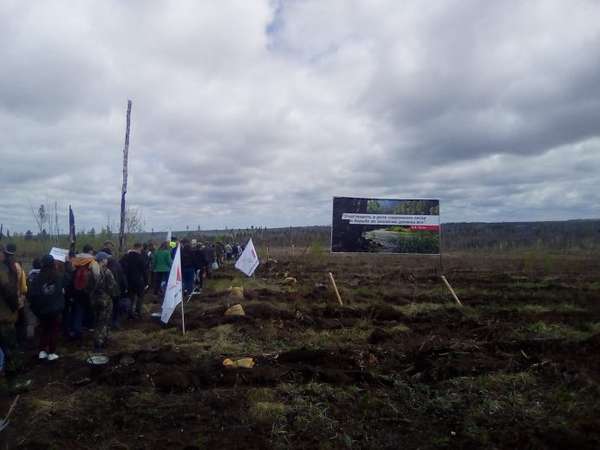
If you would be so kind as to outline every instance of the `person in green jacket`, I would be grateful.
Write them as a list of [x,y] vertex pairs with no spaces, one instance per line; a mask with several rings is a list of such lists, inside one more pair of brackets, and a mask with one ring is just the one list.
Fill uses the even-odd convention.
[[172,263],[171,253],[167,242],[163,242],[158,250],[153,255],[152,265],[154,274],[154,294],[156,295],[164,293],[164,288],[162,284],[163,282],[166,284]]

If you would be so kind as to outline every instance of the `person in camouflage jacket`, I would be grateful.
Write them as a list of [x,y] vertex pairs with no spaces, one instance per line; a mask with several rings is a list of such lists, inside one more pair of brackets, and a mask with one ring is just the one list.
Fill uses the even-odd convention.
[[94,337],[94,350],[98,352],[102,350],[105,346],[109,336],[112,314],[112,299],[119,295],[119,287],[112,273],[107,266],[110,255],[104,252],[99,252],[95,258],[99,265],[100,269],[94,284],[94,289],[91,296],[92,304],[96,317],[96,321]]

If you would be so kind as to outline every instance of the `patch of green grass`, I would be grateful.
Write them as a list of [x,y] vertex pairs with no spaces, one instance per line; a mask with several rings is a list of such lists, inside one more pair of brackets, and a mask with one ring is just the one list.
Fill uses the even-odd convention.
[[548,323],[541,321],[539,321],[528,325],[520,329],[515,332],[518,338],[522,338],[532,334],[539,338],[577,340],[583,340],[588,338],[592,335],[600,332],[600,323],[596,322],[583,324],[577,328],[562,324]]
[[248,278],[242,274],[238,275],[236,272],[233,279],[220,278],[210,279],[206,282],[206,287],[220,293],[227,292],[232,287],[242,287],[245,289],[268,289],[272,291],[282,291],[280,287],[272,283],[269,283],[259,278],[254,277]]
[[377,289],[370,287],[364,286],[353,288],[352,292],[353,296],[353,300],[368,299],[373,299],[381,296],[381,292]]
[[360,345],[365,343],[374,329],[372,322],[368,320],[360,320],[352,327],[342,328],[338,329],[324,330],[307,329],[295,335],[293,339],[299,341],[294,345],[304,345],[311,348],[319,348],[336,346],[339,347]]
[[247,391],[246,398],[250,403],[265,402],[274,402],[277,396],[275,390],[270,388],[252,388]]
[[483,309],[487,312],[491,313],[498,312],[510,312],[510,311],[534,314],[541,314],[553,312],[562,313],[575,313],[586,312],[585,308],[575,304],[569,303],[558,303],[556,304],[524,304],[494,305],[484,306]]
[[249,416],[255,421],[262,424],[272,424],[277,421],[283,419],[288,409],[286,405],[278,402],[266,402],[263,401],[259,402],[251,403],[249,410]]
[[252,342],[242,338],[232,324],[224,324],[212,328],[206,331],[202,340],[208,345],[210,345],[210,352],[222,354],[238,354],[251,352],[257,350],[256,345]]
[[411,303],[406,305],[394,307],[408,317],[413,317],[417,315],[433,313],[442,311],[455,311],[457,310],[461,312],[466,316],[471,317],[477,317],[479,314],[475,309],[468,306],[461,306],[454,303],[435,303],[424,302],[420,303]]
[[411,317],[420,314],[426,314],[430,312],[435,311],[451,309],[455,309],[455,305],[438,303],[409,303],[411,304],[396,307],[398,310],[407,316]]
[[403,324],[398,324],[386,330],[393,334],[396,333],[404,333],[412,331],[410,329],[410,328]]
[[[352,444],[353,439],[344,428],[345,424],[340,421],[337,417],[335,405],[356,403],[360,390],[354,386],[346,386],[340,387],[319,383],[309,383],[305,385],[286,384],[279,385],[278,390],[284,398],[290,415],[293,419],[286,424],[285,433],[280,434],[281,440],[277,443],[281,445],[284,437],[293,436],[296,443],[302,442],[304,447],[327,449],[334,449],[347,447]],[[361,430],[356,430],[358,435]]]
[[592,290],[600,290],[600,281],[595,281],[589,285],[589,289]]
[[[507,373],[503,373],[494,373],[481,376],[474,379],[480,389],[485,389],[487,390],[511,388],[511,389],[527,387],[531,387],[537,384],[537,379],[532,373],[528,372]],[[455,385],[463,381],[460,379],[454,379]]]
[[[111,333],[111,337],[114,341],[119,343],[119,351],[134,352],[143,349],[154,349],[167,346],[172,346],[180,349],[184,349],[192,353],[201,352],[204,343],[200,337],[202,332],[198,330],[188,330],[184,336],[180,327],[159,328],[158,324],[156,329],[150,333],[147,331],[135,329],[122,330]],[[88,353],[84,351],[82,352],[75,352],[73,356],[85,359]]]

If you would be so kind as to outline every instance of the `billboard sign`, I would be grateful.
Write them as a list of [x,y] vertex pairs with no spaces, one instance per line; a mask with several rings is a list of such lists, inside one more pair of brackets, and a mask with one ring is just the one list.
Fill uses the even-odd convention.
[[435,255],[440,253],[440,228],[439,199],[391,199],[340,197],[333,197],[333,213],[331,247],[331,252],[356,252],[398,254],[426,254]]

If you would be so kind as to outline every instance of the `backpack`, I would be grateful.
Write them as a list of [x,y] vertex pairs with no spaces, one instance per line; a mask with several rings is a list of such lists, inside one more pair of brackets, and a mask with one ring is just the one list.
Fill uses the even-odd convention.
[[64,297],[62,293],[63,285],[62,279],[59,278],[45,282],[38,276],[33,283],[33,291],[30,300],[30,307],[32,311],[38,318],[50,314],[55,314],[61,312],[64,308]]
[[76,268],[73,277],[73,287],[75,291],[84,292],[90,292],[92,289],[92,274],[89,265],[84,265]]

